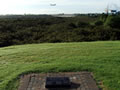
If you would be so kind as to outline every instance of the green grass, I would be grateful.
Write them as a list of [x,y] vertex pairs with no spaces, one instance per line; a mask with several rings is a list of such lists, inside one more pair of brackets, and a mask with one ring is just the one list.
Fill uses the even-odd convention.
[[93,72],[95,77],[94,77],[97,81],[98,82],[102,81],[104,85],[104,87],[108,89],[109,90],[120,90],[120,41],[106,41],[102,42],[90,42],[70,43],[61,43],[51,44],[53,43],[45,44],[38,44],[24,45],[12,46],[1,48],[0,49],[0,90],[16,90],[19,80],[18,82],[19,75],[27,73],[31,73],[34,72],[39,73],[56,72],[83,71],[88,71]]

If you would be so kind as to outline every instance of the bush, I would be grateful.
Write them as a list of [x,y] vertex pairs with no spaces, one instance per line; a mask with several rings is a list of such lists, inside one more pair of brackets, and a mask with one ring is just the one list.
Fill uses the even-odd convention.
[[99,21],[101,20],[95,22],[96,27],[97,26],[99,26],[103,25],[103,21]]
[[[50,18],[36,18],[38,19],[32,18],[28,19],[30,18],[8,19],[0,19],[0,47],[12,45],[17,44],[37,43],[50,42],[54,43],[59,42],[73,42],[88,41],[107,40],[120,40],[120,17],[118,16],[108,16],[107,21],[106,19],[105,25],[103,25],[103,21],[97,18],[97,19],[86,16],[83,17],[79,18],[81,17],[67,18],[58,18],[54,17]],[[90,23],[94,23],[94,24],[92,25],[88,24]],[[105,17],[106,16],[102,17],[105,18]],[[95,24],[94,22],[95,21],[96,21]]]
[[77,24],[78,27],[83,28],[90,26],[89,25],[89,23],[79,21]]
[[120,29],[120,16],[115,16],[111,15],[110,17],[109,15],[105,23],[106,26],[109,26],[113,28],[117,28]]

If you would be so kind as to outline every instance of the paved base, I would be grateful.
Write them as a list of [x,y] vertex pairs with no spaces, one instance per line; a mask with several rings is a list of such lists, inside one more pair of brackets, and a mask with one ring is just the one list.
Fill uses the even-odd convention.
[[[39,74],[32,74],[21,76],[20,82],[20,86],[19,86],[18,90],[99,90],[94,79],[93,78],[90,72],[69,72],[67,73],[55,73]],[[54,76],[61,77],[63,76],[70,77],[71,83],[71,88],[63,88],[57,89],[59,88],[50,89],[46,89],[45,86],[45,81],[46,77],[49,77],[47,76],[52,77]]]

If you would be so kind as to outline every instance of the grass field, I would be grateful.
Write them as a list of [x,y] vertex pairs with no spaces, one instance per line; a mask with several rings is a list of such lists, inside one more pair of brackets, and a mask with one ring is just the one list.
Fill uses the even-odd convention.
[[16,90],[16,86],[18,85],[18,76],[21,74],[29,73],[34,72],[39,73],[39,72],[43,73],[50,72],[66,72],[73,71],[71,72],[82,71],[89,71],[94,73],[94,77],[97,81],[98,82],[102,82],[104,86],[104,90],[120,90],[120,41],[103,41],[101,42],[90,42],[70,43],[60,43],[52,44],[54,43],[38,44],[22,45],[12,46],[1,48],[0,49],[0,90]]

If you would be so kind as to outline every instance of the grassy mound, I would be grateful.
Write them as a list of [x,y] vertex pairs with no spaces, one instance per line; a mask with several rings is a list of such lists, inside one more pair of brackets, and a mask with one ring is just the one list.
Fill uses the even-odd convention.
[[119,90],[120,88],[120,78],[119,80],[120,74],[120,42],[118,41],[106,41],[104,42],[90,42],[70,43],[60,43],[52,44],[54,43],[38,44],[24,45],[12,46],[8,47],[0,48],[0,90],[16,90],[16,86],[18,85],[18,78],[20,74],[22,74],[34,72],[40,73],[53,72],[59,72],[78,71],[89,71],[94,73],[95,77],[95,78],[98,82],[101,81],[104,85],[106,89],[111,90]]

